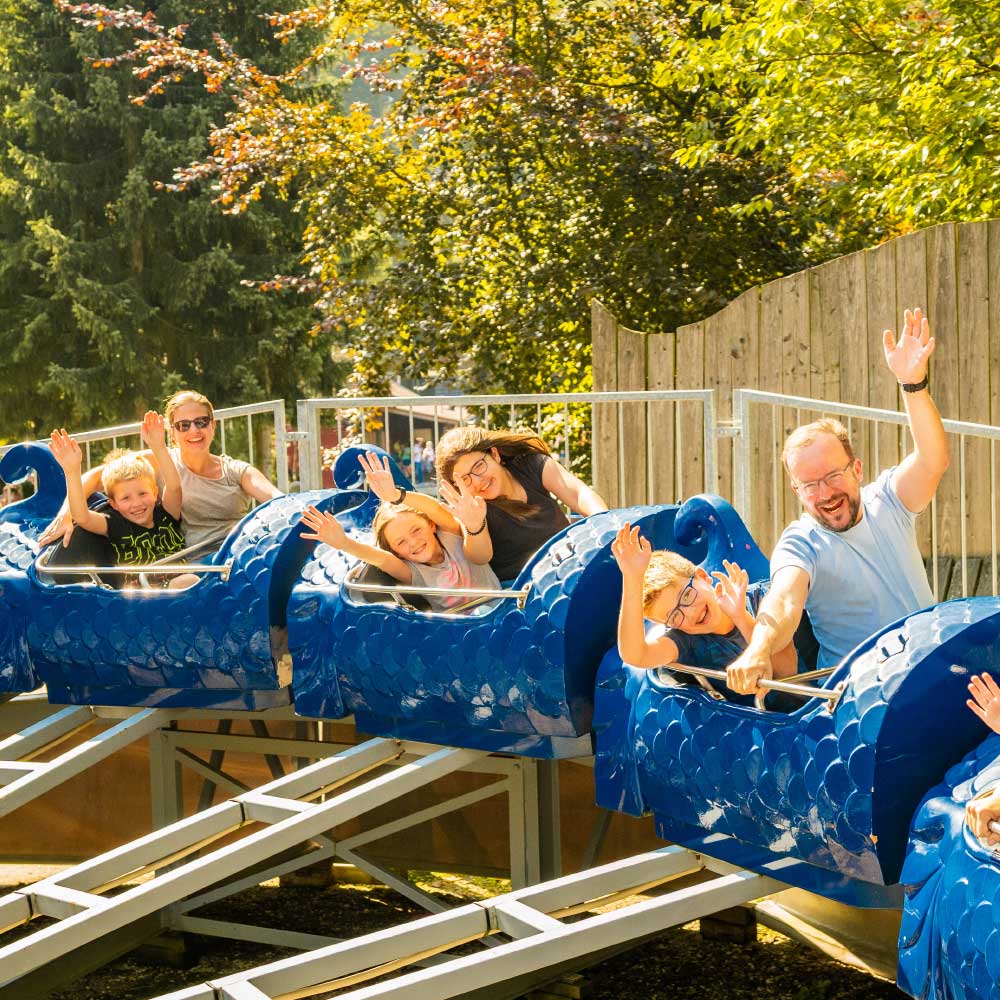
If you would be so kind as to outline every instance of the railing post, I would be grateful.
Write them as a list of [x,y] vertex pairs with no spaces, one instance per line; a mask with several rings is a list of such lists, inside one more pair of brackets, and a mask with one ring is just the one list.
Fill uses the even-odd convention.
[[734,455],[738,457],[737,466],[734,470],[734,478],[735,506],[745,525],[752,531],[751,488],[751,449],[749,419],[749,410],[750,402],[744,389],[733,389],[733,413],[739,429],[738,441],[734,445]]
[[281,493],[287,493],[289,485],[289,474],[288,445],[286,436],[287,424],[285,401],[283,399],[276,402],[274,412],[275,440],[275,452],[276,484]]
[[323,480],[321,472],[317,475],[321,451],[312,423],[315,411],[309,404],[309,400],[297,400],[297,431],[308,436],[299,440],[298,449],[300,490],[319,489]]
[[718,493],[719,486],[718,473],[718,455],[716,390],[709,390],[706,395],[703,406],[704,426],[704,491],[712,493]]

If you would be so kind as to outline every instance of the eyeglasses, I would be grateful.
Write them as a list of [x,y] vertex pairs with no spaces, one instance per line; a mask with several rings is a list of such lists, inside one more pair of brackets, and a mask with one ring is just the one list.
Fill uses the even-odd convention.
[[675,606],[667,616],[665,621],[668,627],[673,628],[678,628],[683,624],[685,619],[684,608],[690,607],[695,601],[697,597],[697,591],[693,584],[693,574],[683,589]]
[[190,430],[192,426],[199,430],[203,430],[210,426],[213,420],[211,416],[201,416],[191,419],[182,419],[172,423],[172,428],[179,433],[185,433]]
[[466,487],[471,487],[473,478],[479,479],[487,472],[488,466],[487,460],[485,454],[483,457],[476,461],[470,468],[468,474],[464,474],[458,477],[459,481]]
[[836,470],[818,479],[804,482],[793,482],[793,487],[796,491],[811,496],[819,492],[821,485],[825,485],[831,489],[837,489],[845,484],[847,471],[854,463],[853,459],[842,469]]

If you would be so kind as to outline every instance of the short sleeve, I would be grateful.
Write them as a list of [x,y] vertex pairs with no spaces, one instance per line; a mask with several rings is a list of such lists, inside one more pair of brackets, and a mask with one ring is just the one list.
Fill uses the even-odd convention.
[[900,499],[896,491],[893,478],[898,465],[881,473],[874,484],[874,496],[881,496],[888,508],[892,510],[895,516],[908,525],[913,523],[918,515],[908,509]]
[[224,478],[232,486],[240,487],[244,474],[252,467],[249,463],[242,460],[233,458],[227,455],[222,456],[224,471]]
[[544,453],[532,451],[532,452],[518,456],[513,463],[522,476],[536,483],[541,487],[543,470],[550,456]]
[[802,569],[812,582],[815,574],[817,554],[815,549],[799,526],[799,521],[785,530],[775,548],[770,561],[770,574],[772,579],[779,570],[791,566]]

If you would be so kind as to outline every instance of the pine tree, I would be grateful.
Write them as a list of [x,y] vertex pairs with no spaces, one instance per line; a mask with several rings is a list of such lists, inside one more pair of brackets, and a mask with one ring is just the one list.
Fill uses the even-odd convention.
[[[109,70],[94,62],[121,50],[122,38],[81,28],[45,0],[4,0],[0,5],[0,426],[0,438],[37,435],[56,425],[78,428],[131,419],[180,385],[195,385],[221,405],[326,390],[334,373],[323,333],[309,335],[312,319],[305,301],[261,292],[240,283],[294,270],[302,248],[299,228],[287,202],[265,199],[239,217],[221,214],[210,189],[178,193],[155,188],[155,181],[168,182],[176,166],[205,156],[210,123],[223,117],[224,99],[195,84],[171,87],[165,95],[139,107],[128,100],[142,88],[127,64]],[[209,44],[211,30],[221,30],[264,64],[295,57],[276,48],[260,15],[271,3],[213,4],[211,29],[198,23],[206,8],[180,0],[152,6],[163,23],[187,23],[190,45]]]

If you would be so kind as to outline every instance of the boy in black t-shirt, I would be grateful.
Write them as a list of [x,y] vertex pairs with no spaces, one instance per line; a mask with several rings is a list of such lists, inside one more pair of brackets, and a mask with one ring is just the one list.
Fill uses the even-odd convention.
[[[81,475],[82,455],[79,445],[63,430],[53,431],[50,440],[51,451],[66,475],[68,503],[73,520],[80,527],[95,534],[107,537],[119,565],[140,565],[154,562],[185,548],[180,518],[182,494],[180,477],[166,450],[164,418],[156,412],[146,412],[141,431],[142,439],[154,454],[164,480],[163,502],[159,501],[155,473],[150,463],[140,455],[127,451],[115,454],[106,462],[102,477],[102,488],[109,498],[110,512],[102,513],[88,509]],[[184,587],[194,582],[194,578],[185,575],[171,580],[170,587]]]

